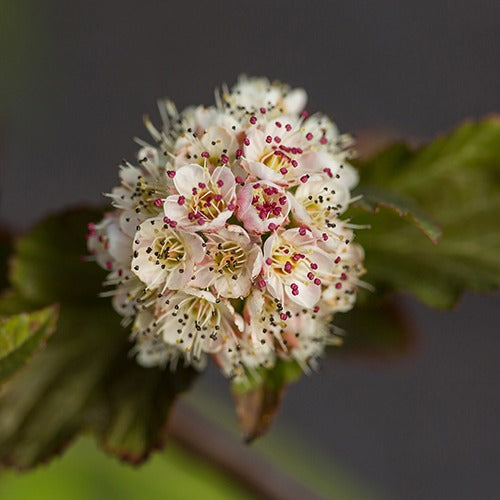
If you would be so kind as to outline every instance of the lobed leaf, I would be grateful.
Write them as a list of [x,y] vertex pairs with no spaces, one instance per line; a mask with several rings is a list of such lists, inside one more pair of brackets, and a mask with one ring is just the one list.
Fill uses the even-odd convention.
[[353,206],[349,214],[357,223],[371,225],[371,230],[358,231],[357,240],[364,246],[366,253],[367,280],[376,286],[379,292],[405,289],[430,306],[447,308],[454,305],[464,290],[489,291],[499,288],[500,282],[500,118],[493,117],[478,123],[467,123],[450,134],[414,151],[403,145],[395,145],[372,158],[359,163],[362,181],[361,192],[373,189],[385,190],[403,199],[412,199],[424,212],[432,215],[442,228],[442,235],[439,245],[435,246],[420,234],[419,229],[389,211],[382,211],[374,215]]
[[30,313],[23,313],[0,320],[0,383],[4,382],[27,363],[31,356],[41,348],[47,339],[53,332],[56,326],[58,310],[56,306],[52,306],[41,310]]

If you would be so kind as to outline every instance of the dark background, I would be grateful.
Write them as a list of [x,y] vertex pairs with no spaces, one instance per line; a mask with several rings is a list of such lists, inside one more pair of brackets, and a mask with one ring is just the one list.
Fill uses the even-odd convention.
[[[321,110],[331,115],[343,131],[389,130],[399,136],[424,139],[448,130],[463,119],[500,111],[500,2],[491,1],[348,2],[322,1],[259,1],[173,2],[161,1],[71,2],[60,0],[0,0],[0,219],[22,229],[48,211],[83,202],[102,202],[101,194],[117,183],[117,164],[123,157],[134,159],[133,135],[146,136],[141,120],[142,112],[155,113],[155,98],[169,96],[181,107],[194,103],[210,104],[214,87],[225,81],[233,84],[238,74],[265,75],[305,87],[310,97],[309,110]],[[453,313],[432,312],[408,298],[404,299],[421,334],[413,353],[392,364],[339,360],[325,362],[322,372],[303,380],[290,390],[279,422],[287,422],[324,455],[342,463],[389,498],[422,499],[493,499],[499,496],[498,400],[500,331],[499,295],[468,295]]]

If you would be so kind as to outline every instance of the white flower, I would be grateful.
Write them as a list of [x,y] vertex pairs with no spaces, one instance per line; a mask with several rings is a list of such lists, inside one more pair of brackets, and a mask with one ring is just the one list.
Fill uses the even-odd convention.
[[322,289],[322,279],[329,276],[334,265],[334,257],[318,246],[319,241],[310,231],[303,228],[295,228],[287,230],[280,234],[274,233],[267,239],[264,245],[264,274],[267,287],[271,294],[283,304],[285,295],[294,302],[307,308],[311,308],[320,300]]
[[292,89],[288,86],[278,82],[270,83],[268,79],[264,78],[249,78],[245,76],[241,76],[237,84],[232,88],[231,92],[226,92],[223,97],[226,102],[234,109],[237,110],[242,108],[249,112],[257,114],[274,113],[296,115],[303,111],[307,100],[307,93],[302,89]]
[[318,175],[313,177],[305,184],[298,186],[291,200],[293,214],[298,223],[309,228],[317,238],[321,238],[331,247],[335,247],[339,238],[339,232],[342,224],[339,221],[339,217],[348,207],[350,200],[350,193],[347,187],[336,179]]
[[200,138],[192,134],[186,134],[177,145],[178,149],[174,163],[177,168],[187,164],[198,164],[202,166],[207,164],[213,167],[230,163],[234,161],[239,151],[238,144],[234,133],[229,129],[219,126],[211,126],[201,134]]
[[203,288],[213,286],[217,295],[222,297],[233,298],[245,297],[249,292],[252,282],[260,272],[262,268],[262,252],[259,246],[252,241],[244,229],[235,225],[231,225],[214,233],[207,234],[206,249],[207,258],[198,266],[195,278],[191,285]]
[[242,221],[245,228],[250,232],[259,234],[273,231],[283,224],[287,219],[290,208],[289,196],[284,189],[270,182],[264,181],[248,182],[238,191],[237,198],[237,217]]
[[87,239],[87,247],[98,263],[101,267],[110,271],[129,267],[129,263],[132,255],[131,238],[120,229],[118,214],[114,213],[112,214],[107,214],[99,224],[89,224]]
[[154,331],[156,335],[160,336],[166,344],[177,347],[184,352],[187,359],[199,361],[204,353],[214,353],[220,350],[228,337],[233,337],[237,335],[237,330],[234,319],[234,314],[230,306],[225,302],[215,298],[210,292],[191,289],[186,289],[183,291],[173,292],[160,300],[154,318],[147,327]]
[[140,166],[138,167],[126,162],[121,166],[120,173],[121,185],[113,189],[108,196],[113,199],[113,204],[119,211],[119,221],[120,227],[130,238],[134,236],[137,226],[146,219],[158,215],[162,210],[162,200],[169,191],[169,187],[164,169],[160,164],[158,152],[154,147],[141,148],[138,155]]
[[344,244],[337,250],[338,254],[335,260],[335,268],[332,273],[331,279],[326,284],[323,294],[323,300],[331,312],[348,312],[354,305],[358,288],[366,285],[359,280],[359,277],[363,275],[365,271],[363,266],[364,252],[361,246],[353,243]]
[[211,175],[208,169],[195,164],[188,164],[177,170],[174,179],[175,186],[179,194],[171,195],[166,198],[164,205],[165,216],[176,225],[187,231],[193,232],[198,231],[214,231],[223,227],[236,208],[235,179],[230,169],[226,167],[217,167]]
[[147,289],[160,289],[163,293],[166,289],[175,290],[184,288],[189,282],[193,276],[195,264],[201,262],[205,255],[204,242],[200,236],[174,229],[161,218],[153,218],[147,220],[140,225],[135,237],[133,245],[134,253],[132,263],[132,269],[139,279],[145,284]]

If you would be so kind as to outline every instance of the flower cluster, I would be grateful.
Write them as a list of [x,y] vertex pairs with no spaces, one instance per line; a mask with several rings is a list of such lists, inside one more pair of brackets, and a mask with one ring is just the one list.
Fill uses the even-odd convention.
[[350,192],[357,182],[357,171],[348,163],[352,142],[348,136],[340,135],[332,122],[322,114],[309,115],[304,111],[306,92],[264,79],[242,77],[231,90],[226,88],[217,93],[214,107],[190,107],[179,113],[171,101],[159,102],[163,125],[159,131],[148,119],[144,120],[155,145],[141,141],[136,166],[124,161],[120,171],[120,184],[109,195],[115,208],[99,224],[89,224],[88,248],[99,264],[109,271],[106,284],[112,287],[113,306],[132,326],[133,351],[139,363],[146,366],[170,364],[174,368],[179,360],[201,369],[210,355],[228,377],[241,377],[262,367],[271,368],[278,358],[297,360],[307,371],[328,344],[338,341],[330,326],[332,315],[353,308],[363,268],[363,249],[353,241],[353,227],[341,217],[351,201]]

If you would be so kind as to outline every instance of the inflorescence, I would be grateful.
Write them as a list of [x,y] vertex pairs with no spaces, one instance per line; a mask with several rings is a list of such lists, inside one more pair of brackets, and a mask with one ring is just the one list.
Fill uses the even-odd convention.
[[235,87],[216,92],[216,105],[190,107],[179,113],[170,100],[158,103],[163,123],[159,131],[147,118],[145,122],[155,145],[140,140],[137,165],[124,162],[120,169],[120,185],[109,194],[114,208],[98,223],[89,225],[88,248],[98,263],[109,272],[105,284],[111,287],[114,307],[132,327],[133,352],[141,365],[175,367],[180,360],[201,369],[210,355],[227,377],[244,377],[262,367],[271,369],[278,358],[295,360],[306,370],[314,366],[326,345],[339,342],[331,326],[333,314],[352,309],[363,270],[363,249],[353,241],[353,226],[341,218],[352,200],[350,191],[358,181],[356,170],[347,162],[353,153],[351,137],[339,134],[335,125],[322,114],[307,115],[305,91],[265,79],[241,77]]

